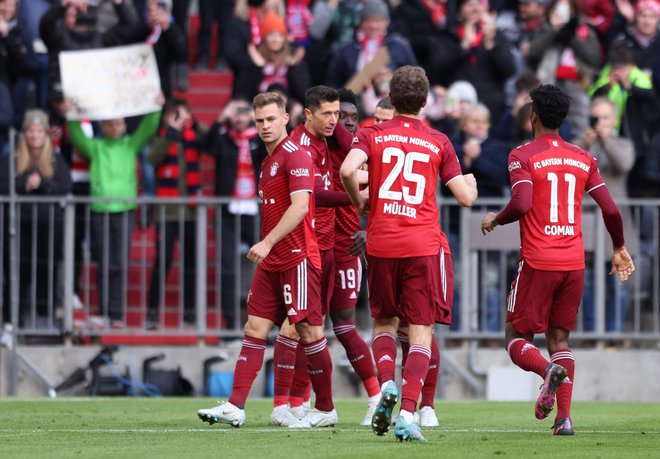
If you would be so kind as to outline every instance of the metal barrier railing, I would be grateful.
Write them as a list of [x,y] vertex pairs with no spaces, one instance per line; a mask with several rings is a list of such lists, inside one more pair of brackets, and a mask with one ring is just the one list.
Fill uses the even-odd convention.
[[[185,332],[203,336],[241,336],[245,299],[253,267],[245,258],[246,249],[259,239],[259,216],[231,214],[231,198],[169,199],[142,197],[133,200],[137,210],[119,215],[90,211],[91,202],[104,202],[83,197],[33,198],[18,197],[0,197],[0,273],[0,296],[3,306],[3,321],[13,323],[18,335],[124,334]],[[601,339],[660,340],[660,275],[658,245],[660,238],[660,200],[631,199],[617,202],[631,220],[626,223],[635,230],[626,235],[628,245],[634,248],[637,272],[625,287],[607,277],[607,235],[595,203],[585,199],[583,226],[585,246],[589,261],[586,275],[584,300],[575,337]],[[504,226],[483,238],[479,224],[487,209],[501,209],[506,201],[480,199],[477,206],[466,210],[440,197],[442,226],[452,245],[455,276],[455,323],[445,336],[461,339],[501,338],[503,334],[505,300],[518,255],[519,238],[516,225]],[[178,256],[168,277],[167,267],[173,238],[178,242]],[[16,217],[12,223],[9,210],[13,204]],[[151,279],[155,267],[158,278]]]

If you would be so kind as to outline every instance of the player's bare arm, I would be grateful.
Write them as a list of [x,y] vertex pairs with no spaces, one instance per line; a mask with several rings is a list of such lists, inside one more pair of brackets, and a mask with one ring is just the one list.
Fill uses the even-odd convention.
[[366,162],[366,156],[363,151],[356,149],[352,149],[346,157],[340,169],[340,174],[343,186],[360,214],[364,215],[366,200],[360,194],[357,170]]
[[269,254],[273,246],[279,242],[296,228],[300,224],[307,214],[309,210],[309,203],[310,197],[308,192],[304,191],[291,193],[291,204],[283,215],[276,226],[265,236],[263,240],[251,247],[247,255],[248,260],[257,263],[261,263]]
[[466,175],[456,177],[450,181],[447,185],[459,204],[464,207],[471,207],[477,199],[478,194],[477,189],[476,180],[473,174],[464,174]]

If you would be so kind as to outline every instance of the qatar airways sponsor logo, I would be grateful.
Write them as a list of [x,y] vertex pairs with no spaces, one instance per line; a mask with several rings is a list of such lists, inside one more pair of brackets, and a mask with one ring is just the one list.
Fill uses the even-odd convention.
[[544,234],[551,236],[574,236],[575,234],[574,225],[546,225],[544,228]]
[[512,161],[508,166],[508,171],[511,172],[518,169],[522,168],[522,163],[521,165],[520,161]]
[[383,207],[383,213],[386,214],[404,216],[412,218],[416,218],[416,210],[415,208],[404,205],[397,202],[391,203],[385,203]]
[[290,172],[291,175],[297,177],[309,177],[310,173],[309,169],[305,168],[295,168],[297,169],[292,169]]

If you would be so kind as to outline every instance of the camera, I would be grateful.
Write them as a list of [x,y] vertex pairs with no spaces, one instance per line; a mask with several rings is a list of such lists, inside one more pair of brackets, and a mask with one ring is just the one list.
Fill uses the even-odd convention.
[[98,7],[90,5],[86,12],[78,10],[76,14],[76,25],[81,26],[95,27],[97,19],[97,11]]
[[599,118],[594,116],[590,116],[589,119],[589,126],[593,129],[595,128],[598,123]]

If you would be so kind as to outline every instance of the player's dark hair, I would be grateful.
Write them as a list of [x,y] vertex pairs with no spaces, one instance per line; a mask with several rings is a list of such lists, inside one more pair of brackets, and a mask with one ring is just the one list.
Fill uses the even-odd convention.
[[380,108],[388,110],[392,110],[395,108],[394,107],[389,96],[387,96],[383,98],[377,103],[376,108]]
[[408,65],[400,68],[394,71],[390,84],[390,97],[392,104],[399,114],[403,114],[414,115],[418,114],[427,99],[430,85],[427,76],[422,68]]
[[345,88],[340,88],[337,90],[339,97],[340,104],[341,103],[349,103],[355,106],[357,106],[357,97],[353,91],[349,89]]
[[558,129],[564,121],[568,113],[570,105],[570,97],[555,85],[545,84],[534,89],[529,93],[532,100],[532,111],[537,114],[542,125],[548,129]]
[[319,85],[309,88],[305,93],[305,108],[306,108],[313,112],[319,108],[322,103],[327,102],[335,102],[339,100],[339,94],[337,90],[328,86]]
[[252,105],[255,110],[266,106],[272,104],[276,104],[281,110],[285,110],[285,105],[283,97],[279,93],[271,92],[265,92],[258,95],[254,97]]

